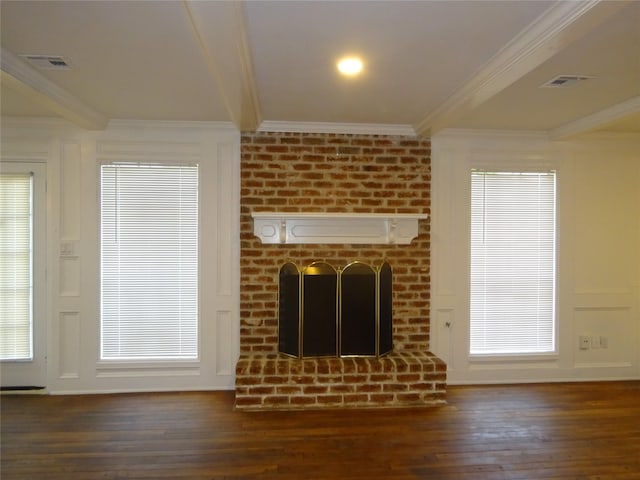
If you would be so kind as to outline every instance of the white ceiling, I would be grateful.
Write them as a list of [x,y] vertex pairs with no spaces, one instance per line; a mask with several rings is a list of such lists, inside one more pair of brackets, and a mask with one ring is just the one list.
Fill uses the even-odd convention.
[[[60,116],[88,129],[103,129],[110,119],[214,121],[232,122],[241,130],[267,129],[392,132],[432,134],[446,128],[542,130],[557,138],[597,130],[640,133],[640,2],[560,1],[218,1],[2,1],[0,5],[2,37],[2,116]],[[347,53],[360,55],[365,61],[364,73],[354,80],[341,77],[335,69],[336,59]],[[19,56],[24,54],[60,55],[71,64],[71,70],[38,70]],[[570,88],[538,88],[554,76],[575,74],[595,77]]]

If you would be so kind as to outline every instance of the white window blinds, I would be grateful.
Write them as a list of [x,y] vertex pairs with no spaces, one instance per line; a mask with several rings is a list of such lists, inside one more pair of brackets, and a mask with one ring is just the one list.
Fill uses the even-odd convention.
[[472,171],[471,226],[470,345],[470,354],[524,354],[551,353],[555,350],[555,172],[520,173]]
[[33,206],[32,199],[33,189],[32,174],[1,174],[0,179],[0,360],[31,360],[33,356],[32,342],[33,290],[32,260],[33,256]]
[[198,166],[188,165],[123,164],[106,164],[101,167],[101,359],[188,359],[198,357]]

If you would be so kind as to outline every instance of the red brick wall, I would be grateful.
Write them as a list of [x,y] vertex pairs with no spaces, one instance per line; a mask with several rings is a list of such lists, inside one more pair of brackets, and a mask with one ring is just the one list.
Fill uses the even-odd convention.
[[430,213],[430,140],[407,137],[364,135],[294,133],[243,133],[241,145],[241,353],[277,353],[277,281],[280,266],[289,259],[302,266],[315,261],[325,261],[337,267],[344,266],[354,260],[377,264],[386,259],[393,269],[394,295],[394,344],[396,350],[427,351],[429,343],[429,304],[430,270],[429,220],[420,220],[419,235],[410,245],[264,245],[254,236],[251,211],[402,213]]

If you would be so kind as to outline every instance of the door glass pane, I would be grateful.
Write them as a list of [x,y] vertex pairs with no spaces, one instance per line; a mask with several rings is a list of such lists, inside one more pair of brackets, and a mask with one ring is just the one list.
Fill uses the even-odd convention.
[[33,248],[33,214],[32,199],[33,189],[32,174],[1,174],[0,179],[0,360],[31,360],[33,356],[32,328],[33,310],[33,281],[32,270]]

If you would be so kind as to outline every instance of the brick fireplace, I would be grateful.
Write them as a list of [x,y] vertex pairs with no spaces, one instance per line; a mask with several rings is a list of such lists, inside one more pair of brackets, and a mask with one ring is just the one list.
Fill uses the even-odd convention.
[[[446,371],[444,363],[429,352],[429,311],[430,265],[429,220],[421,220],[417,237],[409,245],[293,244],[263,244],[253,233],[252,212],[336,212],[413,214],[430,212],[430,140],[411,137],[367,135],[297,133],[243,133],[241,143],[241,310],[240,357],[236,367],[236,408],[245,410],[338,407],[371,407],[439,404],[444,402]],[[278,276],[281,266],[287,262],[309,264],[318,261],[344,265],[357,260],[368,262],[388,261],[393,270],[393,353],[383,357],[298,359],[278,354]]]

